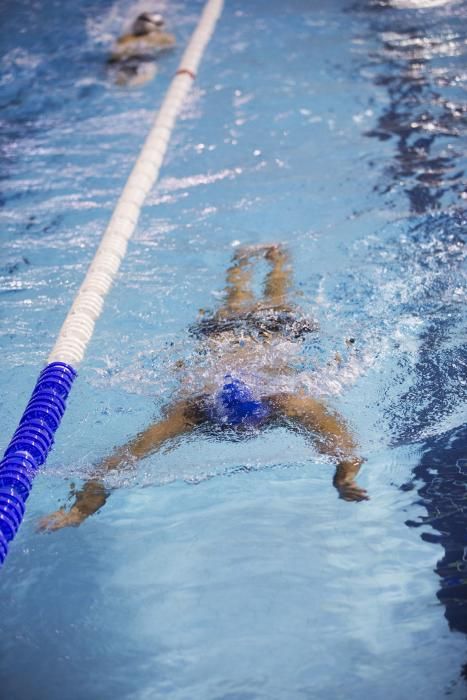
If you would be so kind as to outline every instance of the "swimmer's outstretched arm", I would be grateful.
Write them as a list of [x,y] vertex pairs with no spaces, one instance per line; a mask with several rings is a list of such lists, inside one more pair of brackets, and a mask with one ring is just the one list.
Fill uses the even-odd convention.
[[75,493],[75,501],[68,511],[62,508],[41,519],[39,523],[39,529],[50,531],[60,529],[67,526],[76,526],[95,513],[104,505],[109,495],[101,477],[108,471],[123,469],[138,460],[158,450],[165,442],[192,431],[198,422],[190,402],[182,401],[170,407],[164,419],[152,425],[140,433],[128,443],[116,450],[114,454],[104,459],[95,469],[96,476],[86,481],[82,489]]
[[355,480],[363,461],[356,453],[356,447],[355,442],[342,417],[331,411],[321,402],[305,395],[282,394],[271,398],[272,402],[284,416],[313,434],[314,439],[320,452],[331,456],[337,460],[337,464],[333,484],[339,493],[340,497],[348,501],[359,501],[369,499],[366,490],[358,486]]

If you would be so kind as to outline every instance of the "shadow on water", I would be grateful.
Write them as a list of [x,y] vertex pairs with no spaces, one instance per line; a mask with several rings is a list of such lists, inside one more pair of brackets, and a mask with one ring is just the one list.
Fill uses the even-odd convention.
[[[453,429],[442,435],[425,440],[423,446],[424,454],[420,462],[414,469],[414,481],[404,485],[403,489],[417,488],[421,504],[427,509],[427,515],[418,521],[406,521],[409,527],[431,526],[432,531],[423,532],[421,538],[427,542],[440,544],[444,550],[444,554],[437,564],[436,571],[441,580],[441,586],[437,594],[439,600],[445,607],[445,614],[451,630],[467,634],[467,537],[466,532],[467,510],[466,487],[467,465],[467,425]],[[467,662],[463,668],[463,675],[467,680]]]
[[[386,1],[372,3],[370,25],[379,43],[368,64],[375,84],[386,92],[385,105],[374,128],[366,133],[368,137],[391,142],[396,146],[393,159],[385,170],[377,190],[392,208],[396,205],[396,196],[402,192],[407,196],[411,213],[423,217],[422,223],[411,230],[412,243],[419,243],[418,256],[426,255],[426,266],[436,265],[437,252],[441,251],[441,272],[426,291],[426,300],[418,311],[426,323],[414,371],[415,377],[411,388],[399,401],[394,439],[395,444],[417,444],[423,455],[413,472],[413,477],[401,490],[415,490],[427,514],[418,521],[407,520],[408,527],[423,527],[422,540],[442,545],[444,552],[435,569],[441,581],[437,596],[444,607],[450,629],[467,635],[467,480],[467,425],[462,425],[462,408],[465,403],[465,383],[467,359],[467,345],[462,344],[464,307],[454,298],[456,275],[462,288],[459,260],[450,259],[449,250],[455,238],[461,247],[465,245],[465,214],[459,206],[466,192],[461,146],[465,138],[466,117],[465,94],[465,8],[456,3],[430,10],[401,10]],[[434,233],[437,250],[423,250],[423,239]],[[360,5],[353,9],[367,12],[369,7]],[[461,674],[467,679],[466,663]]]
[[[365,135],[384,141],[392,140],[396,148],[395,156],[385,173],[384,181],[377,188],[382,195],[393,193],[402,188],[409,200],[411,211],[416,214],[439,209],[464,195],[466,191],[465,171],[456,164],[463,147],[456,142],[465,132],[467,121],[467,108],[462,88],[465,35],[465,26],[461,22],[461,17],[445,17],[443,22],[436,14],[401,12],[382,5],[385,27],[376,29],[382,45],[371,57],[371,64],[374,71],[374,83],[387,91],[388,103],[378,119],[376,126]],[[453,18],[455,22],[455,30],[450,23]]]
[[[427,515],[417,521],[408,520],[406,524],[410,527],[428,526],[432,530],[425,530],[420,537],[427,542],[442,545],[444,552],[435,569],[441,580],[438,598],[445,607],[445,615],[451,630],[467,634],[467,538],[466,534],[467,512],[466,486],[467,466],[467,425],[459,425],[444,432],[436,434],[438,424],[465,400],[465,381],[467,362],[467,344],[449,348],[452,331],[456,321],[456,314],[446,312],[447,318],[429,327],[423,336],[416,369],[416,381],[408,393],[400,401],[406,406],[418,406],[418,410],[409,414],[405,428],[399,428],[399,442],[416,443],[424,433],[434,433],[419,443],[423,456],[413,471],[413,479],[402,486],[402,490],[416,489],[419,497],[418,503],[426,509]],[[463,669],[463,676],[467,679],[467,663]]]

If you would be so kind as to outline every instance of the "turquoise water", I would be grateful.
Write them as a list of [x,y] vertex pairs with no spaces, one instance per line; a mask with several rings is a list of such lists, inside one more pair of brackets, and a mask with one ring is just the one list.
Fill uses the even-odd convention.
[[[4,698],[231,700],[325,698],[465,698],[461,670],[467,659],[464,569],[465,523],[465,198],[465,4],[456,2],[409,10],[401,2],[292,2],[228,3],[172,139],[160,181],[151,193],[83,364],[47,466],[36,480],[25,520],[0,575],[2,644],[0,679]],[[111,85],[104,63],[112,39],[142,6],[108,2],[69,4],[25,1],[3,4],[0,98],[2,129],[2,250],[1,254],[3,445],[8,443],[145,136],[202,6],[198,2],[161,5],[180,48],[162,58],[154,83],[129,91]],[[305,346],[302,371],[310,389],[347,417],[366,459],[359,480],[371,497],[360,505],[339,500],[332,486],[333,467],[303,437],[280,428],[237,443],[197,434],[143,461],[134,471],[108,480],[114,491],[103,509],[78,528],[39,535],[37,519],[67,502],[70,482],[79,485],[98,460],[153,421],[177,388],[176,359],[192,365],[195,347],[187,331],[201,309],[214,309],[222,302],[225,271],[238,244],[284,242],[294,263],[296,299],[320,324],[320,346]],[[339,371],[327,362],[349,337],[356,338],[356,353]]]

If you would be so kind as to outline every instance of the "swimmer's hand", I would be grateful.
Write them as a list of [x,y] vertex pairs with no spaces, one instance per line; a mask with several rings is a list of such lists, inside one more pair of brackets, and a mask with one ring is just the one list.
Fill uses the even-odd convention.
[[77,508],[73,507],[68,511],[63,507],[58,510],[40,519],[37,526],[37,530],[41,532],[52,532],[69,526],[77,527],[85,520],[86,515]]
[[339,498],[351,502],[351,501],[358,502],[366,500],[370,500],[367,491],[359,486],[355,480],[339,480],[335,478],[333,483],[339,494]]
[[340,461],[337,466],[333,481],[334,486],[343,500],[357,502],[370,500],[366,490],[360,487],[355,480],[363,460],[355,457]]

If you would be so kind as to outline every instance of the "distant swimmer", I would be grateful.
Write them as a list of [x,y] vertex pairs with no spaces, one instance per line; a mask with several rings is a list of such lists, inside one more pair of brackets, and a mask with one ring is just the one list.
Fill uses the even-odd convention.
[[108,62],[115,72],[115,82],[120,85],[133,86],[142,84],[152,79],[157,72],[156,57],[163,51],[173,48],[176,43],[175,37],[164,30],[165,23],[163,18],[160,14],[145,12],[137,17],[132,26],[130,32],[119,37],[113,46]]
[[[300,362],[302,341],[310,334],[317,334],[318,327],[315,321],[305,316],[288,298],[291,281],[291,272],[286,251],[278,243],[238,249],[227,273],[227,284],[224,304],[212,315],[205,315],[188,330],[197,341],[194,360],[186,369],[183,362],[176,363],[180,377],[180,387],[175,396],[165,408],[162,419],[151,425],[100,463],[81,490],[73,492],[74,502],[69,510],[61,509],[42,519],[40,528],[48,531],[78,525],[103,506],[109,494],[104,482],[105,473],[116,470],[123,471],[133,467],[135,462],[159,450],[166,444],[193,433],[213,434],[222,439],[248,439],[263,430],[281,426],[300,432],[309,438],[319,452],[330,457],[336,465],[333,483],[341,498],[348,501],[362,501],[368,498],[366,491],[357,484],[355,480],[363,460],[358,454],[355,440],[343,418],[301,387],[296,367]],[[262,257],[271,266],[266,276],[262,298],[256,299],[251,288],[253,269],[252,260]]]

